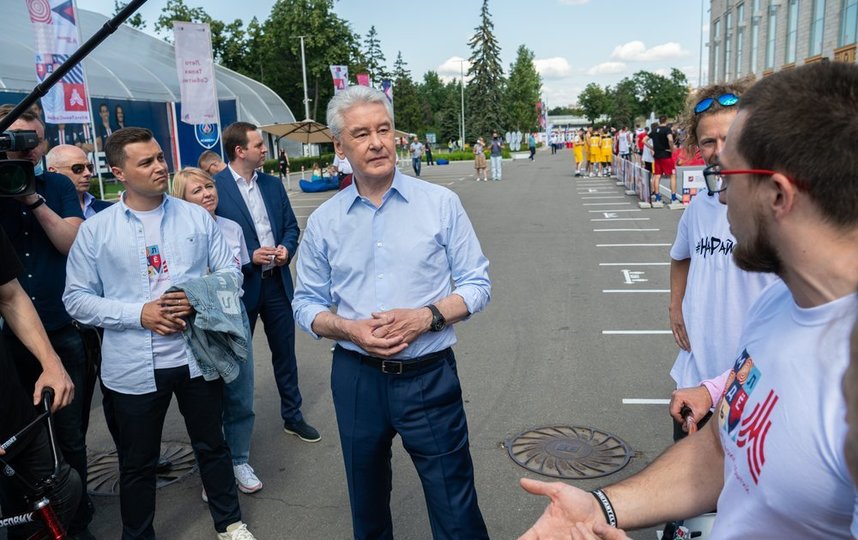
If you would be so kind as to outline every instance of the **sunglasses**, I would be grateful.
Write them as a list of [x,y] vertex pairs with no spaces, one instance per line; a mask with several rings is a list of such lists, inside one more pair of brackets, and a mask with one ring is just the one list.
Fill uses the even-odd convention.
[[75,174],[81,174],[86,167],[91,174],[94,170],[94,165],[91,163],[79,163],[68,166],[71,171]]
[[707,97],[698,102],[694,109],[694,114],[700,114],[710,109],[715,102],[716,102],[723,107],[731,107],[736,105],[739,101],[739,97],[732,93],[726,93],[715,98]]

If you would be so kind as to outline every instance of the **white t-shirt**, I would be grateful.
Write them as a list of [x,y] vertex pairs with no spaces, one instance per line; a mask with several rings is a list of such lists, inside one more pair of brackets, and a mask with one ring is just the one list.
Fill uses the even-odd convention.
[[[149,211],[132,211],[143,225],[146,250],[145,256],[148,263],[149,291],[149,301],[157,299],[172,285],[170,277],[168,261],[164,258],[161,248],[161,240],[160,227],[164,213],[163,204],[156,209]],[[186,348],[182,332],[177,332],[164,337],[151,331],[154,369],[161,369],[179,367],[188,364]]]
[[346,175],[348,174],[352,174],[353,171],[349,161],[345,156],[341,158],[336,154],[332,163],[339,173]]
[[701,381],[721,374],[731,366],[747,312],[764,288],[778,278],[774,274],[751,273],[740,270],[735,264],[732,256],[735,240],[729,229],[726,206],[720,203],[717,196],[710,196],[705,192],[694,197],[679,222],[675,241],[670,251],[670,257],[675,260],[691,259],[682,309],[685,325],[692,352],[680,350],[670,374],[679,388],[697,386]]
[[718,501],[718,515],[710,537],[727,540],[753,538],[851,539],[850,525],[858,520],[858,494],[848,471],[843,449],[847,426],[845,420],[846,406],[841,390],[841,380],[849,361],[849,336],[857,314],[858,293],[809,309],[798,308],[784,282],[777,282],[763,292],[749,312],[739,344],[737,358],[717,414],[718,429],[724,453],[724,486]]
[[[233,256],[234,262],[240,271],[243,265],[250,263],[250,259],[242,228],[238,223],[224,217],[216,216],[216,222]],[[239,296],[243,296],[243,287],[239,292]]]

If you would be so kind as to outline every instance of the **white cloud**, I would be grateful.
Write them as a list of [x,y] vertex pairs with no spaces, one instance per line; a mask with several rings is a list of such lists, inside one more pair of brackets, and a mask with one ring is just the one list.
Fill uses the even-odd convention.
[[470,67],[470,62],[466,59],[456,56],[452,56],[438,66],[436,70],[441,80],[446,83],[455,79],[457,80],[461,78],[463,68],[465,77],[467,81],[467,73]]
[[636,40],[617,46],[611,54],[611,58],[626,61],[652,61],[674,59],[688,56],[689,53],[681,48],[680,44],[672,42],[654,46],[648,49],[644,43]]
[[559,0],[560,5],[583,5],[589,3],[590,0]]
[[566,59],[562,57],[553,57],[555,58],[537,59],[533,61],[536,71],[545,79],[555,79],[565,77],[571,74],[571,67]]
[[582,91],[582,88],[571,84],[567,80],[562,83],[546,84],[543,88],[543,97],[549,108],[553,108],[559,106],[566,106],[576,104],[578,96]]
[[622,62],[605,62],[592,67],[586,71],[587,75],[607,75],[623,73],[626,69],[626,64]]

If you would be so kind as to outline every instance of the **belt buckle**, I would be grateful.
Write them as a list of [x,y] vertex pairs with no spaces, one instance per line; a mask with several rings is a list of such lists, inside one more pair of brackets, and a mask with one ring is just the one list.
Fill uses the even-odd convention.
[[389,360],[383,360],[381,365],[381,369],[382,373],[387,374],[401,375],[403,372],[403,362],[399,361]]

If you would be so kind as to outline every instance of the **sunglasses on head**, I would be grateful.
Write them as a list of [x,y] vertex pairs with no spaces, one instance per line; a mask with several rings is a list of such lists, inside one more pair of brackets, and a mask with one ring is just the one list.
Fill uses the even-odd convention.
[[84,168],[88,169],[91,174],[94,170],[94,165],[91,163],[80,163],[74,164],[69,166],[69,169],[75,174],[81,174],[84,170]]
[[723,107],[729,107],[734,106],[739,102],[739,97],[732,93],[726,93],[715,98],[707,97],[698,102],[694,109],[694,114],[700,114],[710,109],[715,102],[716,102]]

